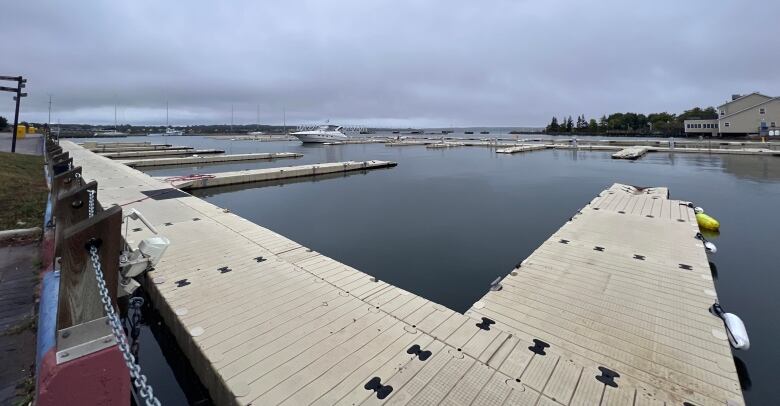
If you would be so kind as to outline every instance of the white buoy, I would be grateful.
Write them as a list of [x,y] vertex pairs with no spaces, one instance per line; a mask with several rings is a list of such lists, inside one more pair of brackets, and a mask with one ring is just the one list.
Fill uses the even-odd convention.
[[697,214],[704,213],[704,209],[702,207],[698,207],[698,206],[694,208],[694,212]]
[[705,242],[704,243],[705,249],[709,252],[714,254],[715,253],[717,252],[717,248],[715,244],[711,242],[707,241]]

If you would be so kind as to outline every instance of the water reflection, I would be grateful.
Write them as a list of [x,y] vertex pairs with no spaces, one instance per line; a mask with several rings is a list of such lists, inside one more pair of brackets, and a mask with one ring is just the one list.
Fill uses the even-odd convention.
[[738,178],[761,182],[772,182],[780,180],[780,156],[736,156],[726,155],[721,157],[722,167],[724,172],[732,174],[738,177]]
[[733,356],[740,384],[742,390],[746,391],[751,389],[752,383],[749,372],[747,366],[743,360],[737,356]]

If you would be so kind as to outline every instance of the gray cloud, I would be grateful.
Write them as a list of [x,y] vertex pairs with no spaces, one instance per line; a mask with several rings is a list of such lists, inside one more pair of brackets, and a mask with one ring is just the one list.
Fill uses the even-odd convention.
[[[229,122],[231,104],[235,106],[236,122],[254,123],[256,105],[260,105],[262,122],[281,123],[283,107],[290,122],[332,121],[378,125],[543,125],[555,114],[598,116],[615,111],[680,111],[695,105],[715,105],[733,93],[757,90],[780,96],[780,28],[769,20],[780,13],[780,2],[773,0],[742,2],[669,1],[637,2],[615,0],[593,1],[351,1],[220,2],[202,1],[83,1],[73,2],[25,0],[3,5],[5,18],[0,28],[0,73],[28,76],[30,97],[24,101],[23,120],[45,121],[49,93],[54,96],[54,117],[62,122],[113,122],[113,105],[117,103],[121,123],[164,123],[166,100],[175,124]],[[12,102],[0,98],[0,115],[11,116]]]

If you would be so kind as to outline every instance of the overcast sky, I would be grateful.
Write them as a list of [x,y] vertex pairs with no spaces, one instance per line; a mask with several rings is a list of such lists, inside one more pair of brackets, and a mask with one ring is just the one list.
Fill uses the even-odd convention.
[[[757,91],[780,96],[780,0],[665,1],[601,0],[473,1],[445,0],[259,1],[141,0],[119,1],[60,1],[16,0],[3,2],[0,29],[0,74],[26,75],[30,96],[23,101],[22,119],[46,122],[49,94],[53,96],[53,122],[113,123],[115,102],[120,123],[165,123],[165,103],[169,101],[171,124],[229,123],[232,104],[236,123],[254,123],[258,104],[262,123],[282,123],[282,111],[286,109],[288,122],[331,122],[377,126],[545,125],[552,115],[585,114],[590,117],[617,111],[651,112],[662,111],[679,112],[694,105],[718,105],[734,93]],[[13,116],[10,92],[0,94],[0,115]]]

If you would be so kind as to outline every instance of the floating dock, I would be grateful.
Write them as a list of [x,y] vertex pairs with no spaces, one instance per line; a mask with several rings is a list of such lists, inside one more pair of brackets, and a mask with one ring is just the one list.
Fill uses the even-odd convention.
[[370,160],[372,161],[352,161],[293,166],[277,168],[269,168],[207,174],[162,178],[157,178],[163,181],[168,182],[180,189],[189,190],[240,184],[273,181],[294,178],[364,170],[376,169],[397,166],[396,162]]
[[137,160],[119,161],[124,164],[134,168],[143,167],[170,166],[175,165],[196,165],[212,163],[218,163],[240,161],[251,161],[268,160],[288,158],[299,158],[304,154],[283,152],[284,153],[256,153],[244,154],[222,155],[196,156],[164,158],[141,159]]
[[462,147],[466,145],[465,143],[455,142],[438,142],[436,143],[431,143],[426,145],[426,148],[432,149],[449,148],[458,147]]
[[613,159],[622,159],[635,160],[645,155],[649,151],[648,147],[637,146],[633,146],[621,150],[611,155]]
[[[651,404],[744,405],[722,323],[706,310],[716,299],[704,248],[693,236],[698,231],[692,209],[666,197],[666,189],[635,189],[617,184],[597,197],[516,269],[464,315],[386,283],[131,168],[64,141],[60,145],[83,167],[83,177],[100,181],[99,201],[105,208],[115,204],[137,209],[172,242],[165,255],[144,281],[145,289],[216,404],[265,405],[281,404],[352,405],[442,404],[461,405],[548,405]],[[132,244],[152,235],[144,226],[133,222],[128,238]]]
[[504,148],[497,149],[496,152],[506,154],[512,154],[516,153],[540,150],[550,148],[546,145],[519,145],[521,146],[516,146]]
[[[535,340],[536,352],[525,352],[508,367],[526,369],[529,386],[543,387],[561,404],[662,404],[729,405],[743,402],[734,362],[722,321],[707,310],[717,299],[705,248],[696,235],[699,231],[694,211],[685,201],[669,200],[666,188],[641,189],[617,183],[594,199],[500,282],[501,289],[490,292],[465,313],[477,319],[484,317],[494,321],[496,327],[513,334],[503,347],[525,349],[525,343]],[[616,384],[605,386],[593,381],[594,375]]]
[[188,149],[186,150],[166,150],[144,151],[135,151],[121,152],[105,153],[101,154],[107,158],[118,159],[153,157],[176,156],[202,155],[205,154],[221,154],[225,152],[224,150],[212,149]]
[[107,146],[99,145],[93,148],[89,148],[92,152],[105,153],[123,152],[140,151],[184,150],[191,150],[195,148],[191,147],[185,146],[180,146],[160,145],[154,144],[156,145],[138,146]]

